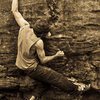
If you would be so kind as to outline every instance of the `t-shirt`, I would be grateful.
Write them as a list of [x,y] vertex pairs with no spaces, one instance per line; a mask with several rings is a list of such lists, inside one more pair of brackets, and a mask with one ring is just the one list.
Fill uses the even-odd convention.
[[[37,37],[34,33],[33,29],[28,26],[26,26],[22,27],[19,31],[18,40],[18,51],[16,61],[16,66],[21,69],[24,70],[28,69],[29,68],[36,68],[38,64],[38,60],[36,59],[35,46],[34,47],[35,43],[41,38],[37,38]],[[31,47],[35,49],[31,49],[33,50],[32,53],[30,51]]]

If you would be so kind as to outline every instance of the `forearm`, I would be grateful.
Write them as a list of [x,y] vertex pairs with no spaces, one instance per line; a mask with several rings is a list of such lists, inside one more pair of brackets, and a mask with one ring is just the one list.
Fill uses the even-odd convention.
[[11,11],[14,12],[18,12],[18,0],[13,0],[12,3],[12,7]]
[[45,56],[44,45],[43,46],[43,41],[40,39],[35,45],[38,57],[39,57],[41,63],[47,63],[49,61],[53,60],[54,58],[59,57],[64,55],[64,52],[62,51],[58,51],[55,55],[51,56]]
[[42,63],[46,63],[56,58],[57,56],[58,55],[55,55],[51,56],[45,56],[42,62]]

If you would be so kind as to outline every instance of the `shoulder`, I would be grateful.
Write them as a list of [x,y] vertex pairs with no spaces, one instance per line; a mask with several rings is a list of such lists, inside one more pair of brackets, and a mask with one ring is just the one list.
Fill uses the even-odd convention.
[[36,43],[36,45],[35,43],[36,48],[43,48],[43,44],[44,46],[43,41],[44,40],[39,39]]

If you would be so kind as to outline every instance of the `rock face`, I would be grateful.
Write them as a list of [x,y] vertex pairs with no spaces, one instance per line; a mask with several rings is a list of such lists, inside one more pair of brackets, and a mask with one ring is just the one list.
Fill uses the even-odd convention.
[[[100,59],[99,61],[100,55],[100,22],[100,1],[98,0],[20,0],[19,3],[19,9],[25,19],[29,22],[32,27],[36,21],[37,20],[41,18],[48,17],[50,17],[52,23],[50,27],[52,35],[52,37],[48,37],[44,39],[46,54],[49,55],[55,54],[58,50],[63,50],[65,54],[64,57],[59,58],[55,59],[49,63],[45,64],[48,66],[70,78],[73,77],[79,81],[79,82],[86,83],[90,83],[92,87],[98,91],[100,91]],[[36,82],[35,80],[31,80],[28,76],[25,75],[16,68],[15,63],[17,51],[17,39],[19,27],[15,21],[15,20],[11,12],[11,0],[0,0],[0,100],[27,100],[33,95],[35,91],[39,91],[36,87],[42,86],[41,83]],[[54,88],[49,88],[45,95],[40,99],[43,100],[73,100],[77,98],[82,98],[81,96],[77,97],[69,95],[70,94],[67,95],[59,90],[58,90]],[[96,96],[95,100],[98,100],[99,95],[97,96]],[[83,97],[84,100],[88,100],[87,99]],[[90,99],[91,100],[91,96]]]
[[[94,88],[99,89],[100,89],[99,72],[100,74],[99,61],[100,46],[99,39],[100,41],[99,24],[100,26],[99,18],[100,20],[99,15],[100,3],[99,1],[87,0],[88,1],[83,0],[79,1],[81,0],[58,0],[60,1],[56,1],[53,3],[57,6],[56,7],[55,11],[57,11],[60,13],[54,12],[56,17],[58,17],[58,21],[54,23],[56,24],[55,25],[51,27],[51,32],[54,33],[55,36],[51,38],[47,39],[47,44],[50,44],[45,46],[47,46],[47,54],[51,54],[56,52],[56,51],[60,49],[64,51],[65,52],[65,56],[61,59],[60,59],[53,61],[52,60],[53,67],[50,63],[49,65],[56,70],[57,69],[58,71],[65,72],[65,74],[71,77],[73,77],[72,76],[76,78],[80,81],[84,82],[88,83],[87,82],[91,83]],[[55,34],[60,34],[58,35]],[[46,0],[48,1],[50,0]]]

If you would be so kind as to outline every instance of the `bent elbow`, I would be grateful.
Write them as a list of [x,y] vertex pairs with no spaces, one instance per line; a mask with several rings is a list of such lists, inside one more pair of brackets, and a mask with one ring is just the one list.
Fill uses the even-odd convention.
[[42,59],[41,64],[45,64],[45,60],[44,62]]
[[14,16],[18,11],[19,10],[14,10],[12,8],[11,12],[13,13]]
[[15,11],[13,10],[11,10],[12,14],[15,15]]
[[46,62],[45,58],[44,60],[43,58],[41,61],[42,64],[45,64]]

